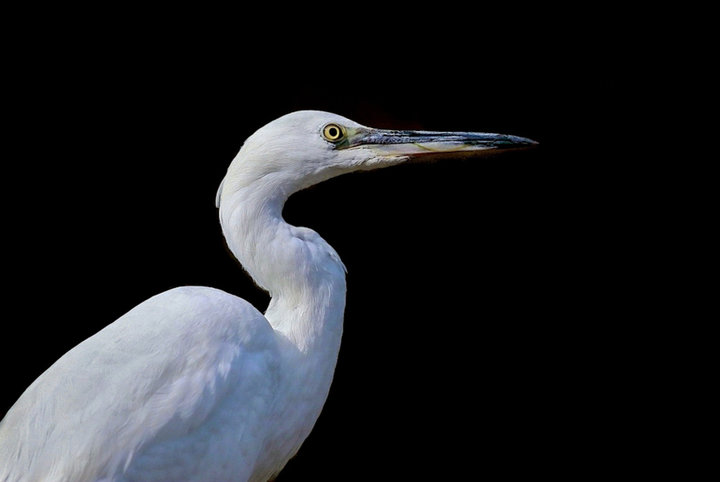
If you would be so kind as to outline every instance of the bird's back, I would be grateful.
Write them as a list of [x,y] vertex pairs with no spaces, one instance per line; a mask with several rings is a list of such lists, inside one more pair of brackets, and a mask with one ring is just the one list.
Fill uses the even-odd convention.
[[149,299],[71,350],[39,377],[25,392],[0,423],[0,481],[51,480],[152,480],[156,478],[166,480],[221,480],[225,478],[248,478],[265,436],[262,420],[267,416],[278,382],[279,373],[277,350],[274,332],[263,316],[244,300],[216,289],[200,287],[184,287],[167,291]]

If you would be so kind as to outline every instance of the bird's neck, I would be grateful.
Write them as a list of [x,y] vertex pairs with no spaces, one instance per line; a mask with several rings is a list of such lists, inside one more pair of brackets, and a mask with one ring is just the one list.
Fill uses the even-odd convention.
[[276,331],[282,334],[304,354],[313,354],[319,363],[328,366],[332,377],[341,337],[346,287],[344,266],[333,248],[312,230],[289,225],[282,217],[282,208],[289,195],[271,186],[252,185],[234,190],[233,194],[223,199],[220,209],[221,222],[228,246],[257,284],[271,294],[271,300],[265,316]]

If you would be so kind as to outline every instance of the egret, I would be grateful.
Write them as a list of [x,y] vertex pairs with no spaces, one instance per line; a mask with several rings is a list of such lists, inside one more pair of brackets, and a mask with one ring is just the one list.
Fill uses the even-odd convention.
[[121,481],[216,480],[263,481],[274,478],[304,442],[320,414],[329,391],[341,342],[346,291],[345,268],[336,251],[313,230],[288,224],[282,217],[283,206],[291,194],[343,173],[393,166],[417,157],[441,155],[473,155],[491,149],[521,148],[536,142],[517,136],[484,133],[387,130],[369,128],[338,115],[317,111],[297,111],[270,122],[248,138],[229,167],[217,193],[216,202],[227,245],[259,287],[272,296],[264,314],[243,299],[215,288],[188,286],[168,290],[146,300],[65,354],[30,385],[0,423],[0,482],[33,481]]

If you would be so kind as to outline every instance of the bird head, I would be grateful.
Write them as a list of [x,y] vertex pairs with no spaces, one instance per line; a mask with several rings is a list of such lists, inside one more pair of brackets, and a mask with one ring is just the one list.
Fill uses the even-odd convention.
[[376,129],[367,127],[339,115],[320,111],[299,111],[282,116],[259,129],[247,139],[237,156],[230,166],[218,193],[218,204],[227,191],[233,192],[258,183],[280,191],[285,196],[335,176],[354,171],[375,169],[395,165],[413,159],[452,155],[476,155],[485,151],[526,147],[537,143],[529,139],[503,134],[468,132],[442,132]]

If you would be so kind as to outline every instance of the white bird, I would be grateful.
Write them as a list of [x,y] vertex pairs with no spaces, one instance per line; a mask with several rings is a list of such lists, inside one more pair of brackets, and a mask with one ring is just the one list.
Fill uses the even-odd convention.
[[521,147],[535,143],[527,138],[497,134],[383,130],[367,128],[342,116],[315,110],[290,113],[264,126],[248,138],[229,167],[217,193],[220,221],[228,246],[257,284],[272,295],[265,315],[241,298],[210,287],[180,287],[155,295],[69,351],[31,384],[0,423],[0,482],[33,481],[123,481],[214,480],[263,481],[273,478],[297,451],[317,420],[329,391],[341,341],[346,290],[345,268],[336,251],[313,230],[288,224],[281,215],[288,196],[311,185],[345,173],[394,165],[415,157],[446,153],[475,153],[488,149]]

